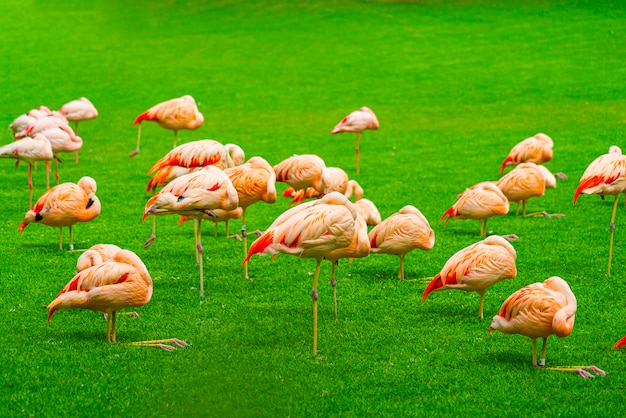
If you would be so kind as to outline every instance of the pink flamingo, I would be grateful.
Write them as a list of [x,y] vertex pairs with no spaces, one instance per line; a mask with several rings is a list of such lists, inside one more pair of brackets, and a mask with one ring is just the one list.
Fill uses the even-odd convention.
[[375,130],[379,129],[379,123],[375,114],[370,108],[364,106],[357,110],[352,112],[341,120],[334,128],[331,132],[331,134],[335,134],[343,132],[351,132],[356,133],[356,146],[355,150],[356,154],[356,173],[360,174],[359,157],[359,146],[361,133],[365,130]]
[[50,182],[49,178],[50,172],[50,161],[53,157],[53,152],[50,141],[43,134],[35,134],[34,137],[27,137],[21,140],[13,142],[4,146],[0,147],[0,158],[12,158],[25,161],[28,165],[28,182],[30,191],[29,196],[29,208],[32,208],[33,189],[32,174],[32,165],[37,161],[45,161],[46,165],[46,188],[50,189]]
[[140,140],[141,134],[141,121],[154,121],[163,128],[174,131],[174,147],[176,147],[177,137],[179,130],[195,130],[202,126],[204,122],[204,118],[198,109],[194,98],[188,94],[179,98],[169,100],[158,104],[140,114],[134,121],[133,126],[139,124],[137,148],[128,155],[132,157],[139,153]]

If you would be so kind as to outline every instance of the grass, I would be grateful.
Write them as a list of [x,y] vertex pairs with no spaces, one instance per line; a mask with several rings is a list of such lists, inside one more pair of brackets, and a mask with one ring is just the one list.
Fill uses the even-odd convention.
[[[100,218],[74,228],[78,249],[107,241],[135,251],[145,262],[155,281],[153,301],[140,309],[140,319],[119,318],[118,345],[105,343],[105,323],[97,312],[60,311],[47,328],[44,308],[73,275],[77,254],[58,250],[56,229],[31,224],[20,238],[16,228],[27,208],[26,169],[5,161],[0,165],[3,244],[0,248],[1,358],[0,416],[301,416],[426,415],[463,416],[576,415],[618,416],[624,411],[625,355],[609,348],[625,332],[625,213],[618,209],[612,275],[606,276],[611,199],[584,196],[572,207],[573,192],[586,165],[614,144],[624,145],[625,11],[619,2],[536,0],[531,1],[417,2],[367,1],[274,2],[202,1],[171,2],[69,1],[53,4],[8,0],[0,8],[4,39],[0,46],[0,125],[6,126],[18,115],[43,103],[54,109],[82,95],[91,99],[101,116],[79,127],[85,143],[78,166],[66,154],[60,180],[76,182],[84,174],[96,178],[103,209]],[[396,279],[398,259],[382,255],[340,264],[338,272],[339,322],[333,322],[331,289],[325,278],[320,285],[320,355],[311,357],[310,293],[314,263],[283,255],[277,259],[254,257],[249,268],[254,281],[242,279],[240,242],[205,236],[206,298],[198,297],[198,273],[193,261],[191,227],[178,228],[176,218],[159,218],[156,243],[143,250],[151,226],[141,224],[148,167],[171,148],[172,133],[150,124],[143,126],[142,152],[131,161],[127,156],[136,142],[133,118],[155,103],[189,93],[198,100],[206,121],[200,130],[180,133],[181,142],[205,138],[240,144],[248,157],[259,154],[274,164],[295,153],[315,153],[354,176],[354,136],[328,134],[337,121],[364,104],[376,111],[382,128],[362,136],[360,182],[385,218],[408,203],[417,206],[430,221],[437,237],[434,250],[407,255],[406,278],[434,276],[454,252],[478,240],[478,222],[452,220],[444,230],[438,219],[462,189],[480,181],[496,179],[500,163],[515,142],[541,131],[555,140],[555,158],[547,166],[570,176],[542,198],[529,201],[529,209],[566,213],[564,219],[520,219],[511,215],[488,221],[495,234],[517,233],[518,276],[487,291],[484,320],[477,319],[478,295],[443,291],[420,303],[425,282]],[[547,365],[596,364],[610,375],[592,380],[532,369],[528,338],[488,333],[489,319],[512,291],[555,274],[568,280],[580,304],[573,333],[565,339],[549,338]],[[266,228],[288,205],[282,200],[273,205],[257,204],[248,210],[248,228]],[[192,347],[172,352],[127,346],[127,342],[164,337],[184,338]],[[43,171],[35,171],[35,196],[44,193]],[[330,265],[323,264],[322,277],[329,277]]]

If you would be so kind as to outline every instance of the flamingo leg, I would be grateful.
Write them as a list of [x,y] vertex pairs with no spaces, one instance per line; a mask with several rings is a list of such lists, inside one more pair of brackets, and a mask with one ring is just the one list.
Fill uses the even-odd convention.
[[63,249],[62,242],[63,242],[62,237],[63,233],[62,235],[63,228],[61,226],[60,229],[60,234],[59,245],[59,249],[61,250]]
[[173,148],[175,148],[177,144],[177,135],[178,131],[176,129],[174,132],[174,139]]
[[320,269],[321,260],[318,258],[315,272],[314,279],[313,287],[311,295],[312,295],[313,311],[313,355],[317,354],[317,333],[318,311],[317,302],[318,298],[317,287]]
[[55,173],[56,183],[58,186],[59,182],[59,173],[58,168],[59,162],[58,158],[55,158]]
[[[226,237],[229,237],[229,220],[228,218],[225,222],[225,229]],[[217,228],[217,224],[216,222],[216,226]]]
[[479,310],[478,314],[481,320],[482,318],[483,320],[483,315],[484,297],[485,293],[483,291],[481,294],[480,292],[480,297]]
[[32,165],[30,162],[28,165],[28,182],[30,191],[29,196],[29,209],[32,209],[33,205],[32,203],[33,197],[33,192],[32,173]]
[[526,205],[527,201],[526,200],[522,202],[523,209],[522,211],[522,215],[525,216],[526,216]]
[[610,246],[609,251],[608,270],[607,275],[610,276],[610,272],[612,259],[612,255],[614,235],[615,225],[614,221],[615,221],[617,207],[618,205],[618,200],[619,194],[615,196],[615,200],[613,208],[611,221],[610,224]]
[[70,241],[69,245],[69,249],[70,251],[74,251],[73,238],[73,229],[71,224],[69,227],[69,241]]
[[355,149],[356,159],[356,174],[360,174],[359,154],[360,153],[359,148],[361,132],[357,132],[356,136],[356,145]]
[[46,168],[46,188],[49,189],[50,189],[50,173],[51,171],[50,162],[49,160],[45,162]]
[[202,252],[203,250],[201,242],[201,225],[202,219],[198,217],[197,222],[197,243],[196,245],[198,253],[199,258],[200,280],[200,296],[203,297],[204,295],[204,284],[203,265],[203,261]]
[[600,376],[606,376],[607,372],[604,371],[595,366],[592,365],[588,366],[560,366],[548,368],[544,370],[550,370],[577,374],[584,378],[596,378],[593,374],[589,373],[589,371],[593,372]]
[[138,126],[138,136],[136,149],[129,153],[129,157],[133,157],[139,153],[140,151],[140,146],[141,128],[142,126],[141,121]]
[[[198,219],[194,219],[194,240],[196,243],[197,244],[198,240],[198,234],[197,230],[198,226],[197,227],[198,221]],[[199,264],[200,260],[198,259],[200,258],[198,250],[198,246],[196,245],[195,247],[196,263],[197,264]]]
[[117,311],[113,311],[111,315],[112,317],[112,332],[111,341],[109,342],[116,343],[116,319]]
[[480,220],[480,236],[482,237],[486,237],[487,229],[486,227],[487,219],[482,219],[484,220]]
[[218,222],[215,222],[214,237],[217,238],[218,236]]
[[547,337],[543,337],[542,349],[541,354],[538,365],[541,367],[545,366],[546,357],[547,341]]
[[400,265],[398,274],[398,278],[401,280],[404,280],[404,254],[400,254],[402,255],[399,255],[400,261]]
[[[243,246],[244,258],[244,260],[247,255],[247,242],[246,221],[246,208],[243,208],[242,217],[242,228],[241,230]],[[248,268],[248,263],[244,264],[244,275],[245,279],[249,279]]]
[[106,335],[107,342],[111,342],[111,332],[110,334],[111,328],[111,315],[105,313],[105,314],[107,321],[107,337]]
[[518,216],[519,212],[519,209],[520,203],[518,200],[516,207],[516,211],[515,216]]
[[331,262],[332,267],[331,268],[331,284],[333,291],[334,316],[335,321],[338,321],[337,296],[336,289],[337,283],[335,277],[335,268],[338,263],[337,259],[336,261]]
[[144,245],[144,249],[145,248],[149,247],[156,238],[156,216],[153,216],[152,223],[152,232],[150,236]]
[[129,344],[136,346],[154,347],[164,349],[170,351],[174,350],[176,347],[166,344],[173,344],[179,347],[186,347],[190,345],[182,340],[175,338],[171,338],[167,339],[163,339],[133,342]]

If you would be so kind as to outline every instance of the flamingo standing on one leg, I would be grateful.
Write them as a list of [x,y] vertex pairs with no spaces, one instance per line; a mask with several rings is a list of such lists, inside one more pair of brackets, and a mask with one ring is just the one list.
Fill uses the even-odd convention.
[[435,240],[435,235],[424,215],[418,209],[408,204],[396,213],[390,216],[374,227],[368,234],[372,253],[389,254],[397,255],[400,259],[400,265],[398,273],[398,279],[404,280],[404,256],[411,251],[415,249],[430,250],[434,246]]
[[356,220],[360,216],[348,199],[338,192],[332,192],[318,200],[307,202],[289,209],[279,216],[259,238],[251,246],[243,264],[247,263],[253,254],[274,254],[281,253],[294,255],[303,258],[314,258],[317,263],[314,277],[312,294],[313,310],[313,354],[317,354],[317,301],[318,297],[317,288],[321,261],[334,251],[351,247],[365,224],[361,217],[360,223]]
[[491,182],[484,182],[478,184],[463,192],[458,198],[455,204],[446,211],[442,216],[440,222],[444,220],[444,228],[448,221],[453,218],[464,219],[473,219],[480,220],[480,236],[485,237],[487,233],[486,223],[488,218],[495,216],[502,216],[507,214],[509,210],[509,201],[499,188]]
[[195,130],[202,126],[204,122],[204,117],[199,111],[194,98],[188,94],[179,98],[172,99],[158,104],[140,114],[134,121],[133,126],[139,124],[137,148],[128,155],[132,157],[139,153],[140,148],[141,126],[141,121],[154,121],[163,128],[174,131],[174,147],[176,147],[178,130]]
[[457,289],[469,292],[474,291],[480,295],[480,301],[478,315],[483,320],[484,295],[487,289],[500,281],[516,277],[516,252],[512,245],[504,238],[500,236],[494,235],[488,237],[481,241],[464,248],[448,259],[441,271],[433,279],[423,293],[422,302],[425,302],[429,294],[434,291],[448,289]]
[[507,198],[511,202],[517,203],[516,216],[519,212],[520,201],[522,204],[522,215],[526,217],[526,203],[529,198],[543,196],[546,188],[546,179],[544,173],[538,169],[536,164],[532,163],[521,163],[514,169],[502,177],[496,184]]
[[[248,250],[247,247],[246,214],[247,208],[258,201],[263,201],[270,204],[276,202],[276,189],[275,187],[276,175],[273,168],[266,160],[261,157],[256,156],[249,159],[247,163],[242,165],[225,169],[224,172],[228,175],[237,191],[239,203],[238,205],[243,209],[241,236],[243,242],[244,254],[244,259],[247,255]],[[244,278],[249,279],[247,262],[244,266]]]
[[234,210],[238,205],[237,192],[228,176],[221,170],[214,166],[207,166],[201,170],[182,176],[172,181],[159,192],[151,197],[145,205],[143,221],[150,215],[158,215],[177,214],[197,219],[195,231],[197,260],[200,268],[200,296],[204,296],[204,280],[201,235],[201,229],[202,215],[207,214],[211,215],[213,209]]
[[[294,155],[282,161],[273,167],[276,174],[276,181],[281,182],[285,182],[297,192],[300,190],[305,190],[310,187],[319,193],[324,194],[326,190],[326,185],[330,183],[330,175],[323,159],[316,155],[310,154],[304,154],[302,155]],[[291,203],[299,203],[304,197],[304,195],[297,195]]]
[[538,165],[552,160],[553,156],[553,141],[549,136],[542,133],[539,133],[531,137],[527,138],[516,145],[512,148],[508,155],[502,163],[500,169],[500,174],[503,174],[506,166],[515,165],[526,162],[531,162]]
[[[76,100],[73,100],[65,104],[59,109],[59,113],[65,117],[69,121],[73,121],[75,124],[74,130],[77,135],[78,133],[78,126],[79,122],[94,119],[98,117],[98,111],[90,100],[84,97],[82,97]],[[78,149],[75,153],[75,162],[78,163]]]
[[341,120],[334,128],[331,132],[331,134],[335,134],[343,132],[351,132],[356,133],[356,145],[355,149],[356,157],[356,174],[360,174],[359,155],[359,146],[361,133],[365,130],[369,129],[371,130],[375,130],[379,129],[379,123],[375,114],[370,108],[364,106],[357,110],[352,112]]
[[[489,334],[495,330],[508,334],[521,334],[532,339],[532,360],[535,367],[545,367],[547,341],[548,337],[554,334],[561,338],[569,336],[573,329],[577,307],[576,298],[566,281],[559,277],[553,276],[541,283],[535,283],[527,286],[515,292],[506,299],[499,311],[494,317],[489,329]],[[593,371],[602,375],[606,373],[593,366],[567,366],[548,369],[577,373],[584,377],[594,377],[585,370]],[[543,345],[540,359],[537,361],[536,343],[538,338],[543,338]]]
[[28,182],[30,191],[29,194],[29,208],[33,207],[32,201],[33,195],[32,168],[32,164],[37,161],[45,161],[46,165],[46,188],[49,189],[50,185],[50,161],[53,157],[53,151],[49,140],[43,135],[37,134],[33,137],[28,137],[19,141],[15,141],[0,148],[0,158],[11,158],[26,161],[28,165]]
[[88,222],[99,216],[101,209],[101,204],[96,195],[97,185],[93,178],[85,176],[81,178],[77,184],[71,183],[63,183],[52,188],[42,195],[37,201],[33,209],[28,211],[18,228],[21,235],[29,223],[39,223],[60,228],[59,248],[62,249],[62,230],[64,226],[69,226],[70,239],[69,250],[74,251],[72,226],[79,222]]
[[583,174],[581,178],[573,199],[573,204],[575,205],[580,194],[598,194],[602,196],[610,195],[614,195],[614,202],[610,226],[610,243],[607,275],[610,275],[615,225],[615,220],[619,194],[626,192],[626,156],[622,155],[621,149],[616,146],[611,146],[608,154],[602,155],[591,162]]

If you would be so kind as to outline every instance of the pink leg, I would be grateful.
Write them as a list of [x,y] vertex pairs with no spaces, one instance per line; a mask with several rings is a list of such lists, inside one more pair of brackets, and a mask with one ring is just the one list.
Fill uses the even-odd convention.
[[33,192],[32,173],[32,165],[30,162],[28,165],[28,182],[30,191],[29,202],[29,208],[32,209],[33,205],[32,206]]

